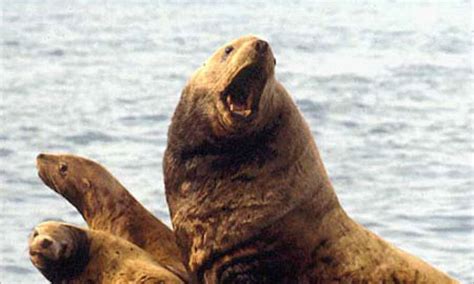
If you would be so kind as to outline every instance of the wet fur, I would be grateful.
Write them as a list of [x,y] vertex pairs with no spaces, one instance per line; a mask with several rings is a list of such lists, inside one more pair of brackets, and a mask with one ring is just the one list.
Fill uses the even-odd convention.
[[[374,282],[399,283],[449,283],[453,280],[417,258],[407,254],[387,243],[349,218],[341,207],[327,175],[310,131],[296,106],[282,85],[275,80],[272,69],[268,74],[268,80],[259,100],[258,114],[249,122],[221,126],[225,120],[218,115],[227,116],[216,98],[221,90],[232,81],[231,70],[239,69],[235,65],[246,63],[245,52],[252,58],[250,46],[255,37],[243,37],[223,46],[193,76],[185,87],[169,128],[167,148],[164,159],[165,184],[167,199],[178,242],[196,281],[203,283],[326,283],[339,282],[361,283]],[[239,51],[232,60],[223,63],[219,54],[229,44]]]

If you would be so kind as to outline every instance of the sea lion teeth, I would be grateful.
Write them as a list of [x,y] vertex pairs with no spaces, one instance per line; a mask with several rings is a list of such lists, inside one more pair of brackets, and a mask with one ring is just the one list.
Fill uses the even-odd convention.
[[230,111],[234,113],[245,117],[249,116],[252,112],[249,108],[249,107],[236,106],[235,104],[231,103],[229,103],[229,107]]
[[[231,112],[245,117],[251,114],[252,112],[251,108],[252,100],[252,95],[251,90],[234,90],[233,92],[226,95],[226,102],[228,107]],[[251,94],[245,94],[246,91],[250,93]]]
[[247,117],[251,114],[251,110],[248,109],[246,110],[235,112],[245,117]]
[[[329,179],[310,130],[292,98],[274,76],[275,62],[271,48],[265,41],[253,36],[245,36],[223,46],[212,55],[205,65],[196,71],[184,88],[168,131],[168,140],[163,163],[166,197],[178,243],[182,250],[192,278],[202,283],[454,283],[453,279],[421,260],[404,252],[383,240],[351,219],[342,208]],[[239,111],[245,114],[249,105],[254,111],[250,119],[240,119],[229,114]],[[243,93],[249,97],[230,97]],[[233,49],[231,53],[224,52],[230,45]],[[215,90],[226,90],[222,94]],[[234,70],[241,70],[235,76]],[[248,98],[251,104],[245,105]]]

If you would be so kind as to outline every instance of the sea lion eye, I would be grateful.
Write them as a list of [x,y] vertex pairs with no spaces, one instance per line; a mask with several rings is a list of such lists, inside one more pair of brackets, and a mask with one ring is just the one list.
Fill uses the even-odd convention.
[[67,164],[63,163],[60,163],[59,167],[59,171],[61,175],[65,175],[67,172],[68,168]]
[[227,55],[231,53],[232,52],[234,48],[231,46],[229,46],[225,48],[225,52]]

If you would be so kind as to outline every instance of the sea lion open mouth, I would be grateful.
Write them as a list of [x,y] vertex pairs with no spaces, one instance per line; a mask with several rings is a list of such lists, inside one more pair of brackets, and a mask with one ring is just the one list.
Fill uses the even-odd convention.
[[266,79],[264,75],[263,69],[255,65],[251,65],[243,68],[239,71],[232,81],[223,93],[223,99],[229,111],[233,114],[243,117],[249,117],[256,109],[260,95],[262,92],[265,85]]

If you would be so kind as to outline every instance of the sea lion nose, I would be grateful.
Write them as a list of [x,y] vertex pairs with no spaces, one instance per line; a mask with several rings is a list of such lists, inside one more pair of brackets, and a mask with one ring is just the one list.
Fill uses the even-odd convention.
[[40,244],[42,248],[46,249],[47,248],[53,243],[53,241],[47,238],[46,238],[42,240]]
[[46,155],[42,153],[41,153],[37,155],[36,160],[36,167],[39,171],[41,166],[41,165],[45,163],[44,162],[46,159]]
[[259,53],[263,53],[267,51],[268,47],[268,43],[266,41],[262,40],[257,40],[255,43],[255,50]]

